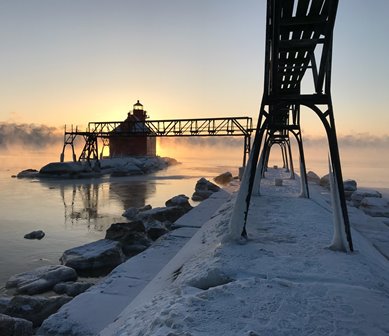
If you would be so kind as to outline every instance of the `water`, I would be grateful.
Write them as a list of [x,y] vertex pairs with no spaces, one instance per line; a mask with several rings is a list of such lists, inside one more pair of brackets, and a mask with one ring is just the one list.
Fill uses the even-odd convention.
[[[103,238],[108,227],[115,222],[126,221],[121,215],[126,208],[133,207],[140,207],[150,203],[153,207],[164,206],[166,200],[178,194],[192,195],[196,181],[203,176],[210,179],[219,174],[228,170],[236,174],[238,164],[222,165],[211,160],[187,159],[181,164],[147,176],[142,176],[71,180],[57,180],[49,179],[43,180],[15,179],[10,176],[23,169],[37,166],[24,164],[34,162],[32,158],[23,162],[23,167],[11,164],[0,170],[0,288],[11,275],[30,270],[43,265],[57,264],[64,250]],[[38,229],[43,231],[47,234],[41,241],[23,239],[25,234]],[[44,157],[38,159],[44,161]]]
[[[27,168],[38,168],[49,162],[58,160],[57,154],[39,153],[16,155],[1,155],[0,186],[0,288],[11,275],[33,269],[42,265],[57,264],[64,250],[103,238],[106,230],[112,223],[126,220],[121,215],[125,209],[150,204],[154,207],[163,206],[166,200],[178,194],[192,195],[196,181],[203,176],[210,179],[223,172],[230,171],[236,175],[241,164],[241,151],[224,149],[206,154],[206,150],[194,152],[187,151],[175,156],[182,164],[167,169],[148,176],[105,178],[82,180],[35,180],[10,178],[12,174]],[[389,199],[389,173],[382,159],[374,161],[361,160],[359,156],[350,155],[343,160],[343,174],[345,178],[352,178],[358,180],[358,186],[371,187],[380,191]],[[307,168],[316,172],[321,176],[327,173],[327,160],[325,155],[312,159],[308,153]],[[23,239],[25,234],[38,229],[43,230],[47,235],[40,241]],[[281,166],[280,157],[274,157],[269,163]]]

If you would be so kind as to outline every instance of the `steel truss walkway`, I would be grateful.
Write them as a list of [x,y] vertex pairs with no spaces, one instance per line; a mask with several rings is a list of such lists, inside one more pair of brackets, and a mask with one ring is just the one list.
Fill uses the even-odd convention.
[[[86,132],[71,128],[68,132],[65,127],[63,150],[61,156],[61,162],[63,162],[65,150],[67,145],[71,145],[73,156],[73,160],[76,161],[76,157],[74,147],[74,143],[78,137],[82,137],[86,141],[79,160],[98,160],[99,156],[98,151],[98,139],[101,139],[103,146],[102,150],[109,145],[109,139],[113,137],[133,137],[137,136],[158,137],[168,137],[215,136],[239,136],[244,138],[244,144],[243,167],[246,163],[246,156],[250,153],[252,126],[252,118],[246,117],[229,117],[225,118],[185,119],[163,120],[127,121],[113,122],[89,122]],[[125,130],[119,131],[120,127]]]
[[[337,141],[331,94],[331,74],[333,31],[338,4],[338,0],[267,0],[265,64],[264,91],[253,145],[245,173],[237,199],[231,221],[231,232],[233,236],[237,236],[236,228],[240,227],[242,236],[246,237],[246,223],[252,192],[258,193],[260,183],[271,148],[274,143],[279,143],[287,150],[283,150],[284,155],[289,155],[289,162],[292,162],[290,149],[289,134],[297,140],[298,145],[303,197],[309,197],[309,193],[306,173],[302,134],[300,123],[300,111],[303,106],[316,114],[320,119],[325,129],[328,140],[331,165],[335,182],[336,196],[339,200],[341,216],[349,250],[353,251],[353,247],[345,198],[340,160]],[[311,87],[306,90],[307,84],[311,83]],[[304,78],[304,86],[301,85]]]

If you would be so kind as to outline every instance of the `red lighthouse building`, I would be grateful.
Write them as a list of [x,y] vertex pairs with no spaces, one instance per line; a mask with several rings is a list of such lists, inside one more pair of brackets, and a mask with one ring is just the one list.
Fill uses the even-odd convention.
[[[156,138],[147,136],[150,132],[146,125],[143,122],[148,118],[147,114],[139,100],[138,100],[133,106],[133,110],[129,112],[126,120],[125,120],[117,127],[112,131],[112,135],[109,142],[110,156],[113,157],[138,156],[156,156]],[[135,131],[139,135],[132,136],[128,136],[124,133],[134,133]]]

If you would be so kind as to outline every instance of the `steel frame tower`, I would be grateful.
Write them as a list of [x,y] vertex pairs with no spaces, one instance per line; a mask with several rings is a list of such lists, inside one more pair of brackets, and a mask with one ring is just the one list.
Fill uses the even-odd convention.
[[[338,4],[338,0],[267,0],[264,90],[253,146],[237,198],[231,221],[231,227],[242,227],[241,236],[247,237],[246,224],[253,187],[258,185],[263,173],[271,142],[275,134],[293,134],[297,141],[299,151],[300,167],[302,186],[302,195],[309,198],[309,193],[306,173],[302,134],[300,124],[300,113],[302,105],[307,107],[319,117],[325,129],[328,140],[332,170],[336,183],[336,191],[339,197],[344,226],[349,248],[353,252],[353,247],[344,190],[331,95],[331,73],[333,32]],[[311,92],[303,92],[302,80],[308,78],[311,71]]]

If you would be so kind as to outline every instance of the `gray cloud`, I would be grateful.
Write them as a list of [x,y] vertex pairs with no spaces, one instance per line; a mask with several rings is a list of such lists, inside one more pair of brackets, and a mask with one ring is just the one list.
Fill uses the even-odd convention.
[[21,146],[27,149],[33,149],[46,148],[58,144],[63,141],[63,131],[57,128],[44,125],[28,124],[4,123],[0,123],[0,145],[3,149],[15,146]]

